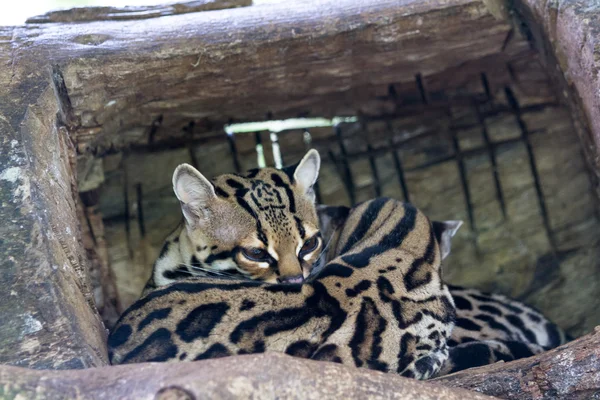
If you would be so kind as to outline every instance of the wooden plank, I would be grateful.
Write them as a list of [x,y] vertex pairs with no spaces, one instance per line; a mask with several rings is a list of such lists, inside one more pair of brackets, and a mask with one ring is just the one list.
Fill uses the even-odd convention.
[[559,399],[590,399],[596,397],[600,391],[600,331],[597,327],[595,332],[558,348],[536,356],[507,363],[500,362],[492,365],[466,370],[433,380],[445,385],[473,390],[489,395],[508,400]]
[[297,358],[278,353],[265,353],[183,363],[148,363],[89,369],[81,371],[35,371],[0,365],[0,393],[9,398],[80,399],[174,399],[232,399],[245,398],[268,399],[272,398],[289,399],[345,399],[352,398],[420,400],[484,400],[493,398],[478,393],[439,385],[370,370],[353,368],[329,362],[321,362]]
[[0,256],[0,285],[5,289],[0,292],[0,362],[34,368],[82,368],[106,364],[105,330],[94,307],[87,272],[88,265],[81,242],[74,198],[77,193],[74,172],[74,147],[63,123],[57,123],[57,114],[68,120],[69,107],[60,96],[60,80],[55,80],[51,70],[40,68],[26,76],[14,66],[18,51],[11,42],[16,36],[13,28],[0,28],[0,85],[3,89],[0,93]]
[[351,113],[372,99],[353,93],[354,88],[385,85],[413,81],[417,73],[424,78],[500,52],[505,58],[521,50],[523,46],[504,46],[513,29],[507,21],[495,19],[482,0],[409,0],[401,2],[394,0],[310,0],[299,2],[260,2],[250,7],[169,16],[150,20],[106,21],[75,24],[46,24],[15,29],[20,51],[13,67],[24,70],[38,68],[40,60],[57,65],[64,76],[82,142],[79,150],[100,152],[134,143],[147,143],[151,124],[160,117],[162,122],[155,134],[156,143],[165,137],[179,137],[186,134],[181,130],[192,120],[210,120],[216,126],[233,118],[239,120],[263,119],[269,111],[276,118],[294,117],[304,113],[328,116],[340,113]]
[[227,9],[252,5],[252,0],[196,0],[183,2],[179,1],[165,1],[162,5],[144,6],[108,7],[80,7],[64,10],[52,11],[42,15],[30,18],[25,22],[30,24],[41,23],[66,23],[96,21],[146,19],[179,14],[203,11],[209,11]]
[[597,195],[600,196],[600,110],[600,76],[597,72],[600,68],[600,9],[594,0],[579,0],[564,2],[548,2],[536,0],[519,0],[514,3],[517,14],[524,21],[537,48],[554,74],[565,101],[569,104],[573,117],[576,130],[584,144],[584,150],[594,176],[594,184]]

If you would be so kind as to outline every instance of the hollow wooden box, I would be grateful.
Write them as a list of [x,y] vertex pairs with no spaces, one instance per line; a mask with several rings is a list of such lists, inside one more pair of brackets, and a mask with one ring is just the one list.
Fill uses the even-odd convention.
[[[458,215],[469,223],[448,278],[518,295],[551,310],[554,306],[549,297],[568,302],[563,314],[582,307],[572,318],[551,315],[574,333],[588,332],[600,319],[597,305],[581,301],[600,294],[596,263],[576,269],[598,255],[597,241],[587,242],[596,225],[580,228],[587,221],[597,222],[600,125],[598,9],[588,0],[558,4],[529,0],[507,3],[497,0],[360,1],[352,0],[287,2],[258,0],[251,6],[247,0],[211,0],[136,9],[81,9],[32,18],[25,26],[0,28],[0,284],[0,363],[35,369],[76,369],[107,366],[105,322],[112,323],[124,305],[114,281],[98,197],[97,160],[130,156],[130,165],[145,159],[144,180],[173,171],[160,155],[180,149],[190,162],[221,165],[224,145],[229,169],[243,169],[255,163],[254,145],[261,133],[236,143],[224,136],[223,125],[238,122],[305,117],[357,116],[358,121],[342,134],[341,127],[313,132],[312,143],[325,156],[320,196],[324,202],[351,204],[379,194],[407,198],[441,219]],[[517,234],[541,239],[537,263],[527,262],[525,272],[494,287],[491,273],[469,274],[474,262],[495,250],[494,223],[508,217],[530,221],[536,232],[521,231]],[[0,393],[26,393],[43,387],[49,398],[88,390],[91,397],[98,396],[102,388],[88,386],[95,373],[53,374],[53,382],[42,382],[38,372],[1,367]],[[119,373],[149,383],[130,392],[113,386],[114,396],[151,396],[167,383],[170,366],[158,366],[147,372],[103,372],[103,379],[118,379]],[[502,188],[502,149],[515,145],[522,151],[516,168],[527,172],[528,195],[521,198]],[[571,179],[566,175],[553,184],[544,182],[544,174],[567,170],[574,163],[573,174],[585,171],[585,182],[561,191],[558,187]],[[299,158],[305,149],[299,135],[287,142],[279,136],[288,162]],[[505,397],[514,396],[505,388],[463,383],[460,377],[445,381]],[[572,383],[559,397],[599,388],[597,371],[585,384]],[[565,350],[598,358],[598,349],[584,346],[597,337],[589,336]],[[387,390],[400,390],[414,384],[418,395],[430,387],[388,376]],[[264,361],[283,366],[288,360],[279,356],[241,358],[242,366]],[[380,375],[342,371],[355,383],[364,378],[374,386]],[[431,197],[461,198],[444,209],[430,204]],[[536,385],[541,394],[554,389],[559,376],[545,377],[547,385]],[[586,255],[567,268],[560,262],[584,248]],[[129,178],[121,197],[137,195],[135,178]],[[551,291],[556,287],[583,288],[581,293],[568,294]],[[577,231],[568,227],[569,218],[557,217],[561,208],[577,223]],[[468,163],[479,156],[486,159],[482,172]],[[292,376],[266,377],[281,385]],[[452,185],[444,185],[449,164],[452,168]],[[493,218],[484,205],[496,204]],[[263,382],[255,373],[248,373],[252,382]],[[338,388],[341,383],[334,380],[322,385]],[[566,277],[573,280],[573,286],[560,286]],[[548,368],[570,369],[548,362]],[[145,233],[143,224],[130,229]],[[202,160],[193,159],[200,147]],[[195,394],[202,385],[187,388]],[[538,136],[551,130],[556,136]]]

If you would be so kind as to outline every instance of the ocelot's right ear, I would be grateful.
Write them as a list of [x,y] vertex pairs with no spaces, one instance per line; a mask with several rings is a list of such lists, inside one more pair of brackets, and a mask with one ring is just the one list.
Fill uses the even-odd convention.
[[181,204],[183,214],[189,226],[194,226],[209,217],[211,203],[217,199],[213,185],[197,170],[192,166],[188,164],[181,164],[176,169],[173,175],[173,188],[175,193]]
[[432,227],[437,241],[439,245],[441,254],[442,260],[446,258],[450,254],[451,246],[451,239],[456,233],[460,227],[464,222],[460,220],[452,220],[450,221],[432,221]]
[[295,168],[293,176],[295,184],[308,196],[314,201],[314,196],[315,198],[313,187],[317,180],[320,168],[321,161],[320,156],[317,150],[310,149]]

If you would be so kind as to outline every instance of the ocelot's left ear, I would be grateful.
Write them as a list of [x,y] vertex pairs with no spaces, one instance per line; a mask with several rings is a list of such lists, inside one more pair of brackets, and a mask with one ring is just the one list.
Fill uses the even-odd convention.
[[460,220],[452,220],[450,221],[432,221],[432,225],[436,239],[439,245],[442,259],[444,259],[450,254],[451,246],[451,239],[456,233],[460,227],[464,222]]
[[313,186],[316,182],[318,177],[321,160],[318,151],[312,149],[309,150],[296,167],[294,173],[294,178],[295,184],[299,186],[304,192],[307,195],[314,200],[314,195]]

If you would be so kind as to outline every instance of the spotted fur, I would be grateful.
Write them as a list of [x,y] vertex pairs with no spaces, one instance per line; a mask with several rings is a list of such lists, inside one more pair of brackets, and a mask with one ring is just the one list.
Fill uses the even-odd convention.
[[[566,342],[564,332],[532,308],[503,296],[484,293],[477,290],[450,286],[450,292],[456,301],[457,311],[457,323],[448,342],[450,356],[439,371],[440,375],[501,360],[507,361],[533,355]],[[228,277],[235,276],[273,282],[273,277],[253,275],[244,271],[244,263],[237,267],[239,260],[234,257],[216,257],[220,253],[207,252],[208,244],[200,248],[207,254],[193,255],[188,249],[190,240],[189,225],[182,226],[168,238],[155,267],[153,278],[147,288],[148,289],[192,276],[204,276],[226,272]],[[372,200],[357,220],[361,221],[351,233],[347,232],[350,209],[346,207],[317,206],[318,223],[307,211],[304,219],[316,234],[319,238],[319,251],[324,247],[329,249],[324,257],[317,257],[317,250],[303,265],[303,279],[307,271],[316,277],[327,261],[353,250],[353,246],[360,244],[365,234],[376,222],[387,201],[383,199]],[[285,193],[296,193],[302,202],[303,191],[294,186],[294,174],[302,163],[298,167],[280,171],[269,169],[251,171],[245,175],[226,175],[216,178],[212,184],[221,197],[233,199],[257,206],[252,216],[257,226],[262,225],[261,214],[275,209],[290,214],[293,207],[281,208],[271,196],[264,204],[247,202],[247,188],[256,188],[262,185],[274,186],[276,182],[290,178],[290,190],[284,189]],[[439,222],[433,221],[432,231],[439,246],[441,258],[445,258],[450,252],[450,240],[460,225],[455,221]],[[256,306],[257,301],[244,298],[238,312],[248,311]],[[270,237],[279,241],[278,235],[286,236],[279,227],[268,224]],[[347,289],[347,295],[361,294],[367,283]],[[288,351],[301,353],[309,356],[309,352],[299,344]],[[241,188],[237,183],[227,182],[231,179],[237,179],[245,185],[241,197],[235,195]],[[304,225],[297,225],[298,234],[307,231]],[[214,349],[205,357],[222,355]],[[271,218],[270,222],[284,219],[281,215],[276,218]],[[186,215],[186,203],[182,200],[182,209]],[[341,241],[345,243],[343,249],[335,244]],[[277,277],[277,268],[268,270]],[[281,177],[273,179],[273,173]],[[373,237],[377,237],[376,232],[371,232]],[[225,263],[229,268],[222,268]]]
[[531,307],[502,295],[482,292],[478,290],[448,285],[457,308],[457,321],[449,343],[450,349],[450,357],[438,374],[443,375],[465,369],[489,364],[499,361],[510,361],[535,355],[566,343],[567,338],[563,330],[550,321],[542,314]]
[[[566,343],[567,338],[563,330],[547,319],[543,314],[531,307],[502,295],[486,293],[479,290],[448,285],[456,307],[456,322],[448,343],[450,350],[448,359],[438,374],[439,376],[469,368],[490,364],[499,361],[509,361],[535,355]],[[350,208],[342,206],[321,206],[317,207],[321,228],[325,241],[338,234],[346,219]],[[450,222],[434,222],[433,227],[440,243],[442,258],[446,257],[450,252],[451,245],[450,240],[457,228],[453,230]]]
[[[299,164],[280,170],[269,168],[252,170],[243,175],[237,174],[219,175],[210,182],[194,168],[186,164],[179,166],[173,176],[174,191],[180,201],[184,219],[180,226],[168,237],[164,244],[144,292],[192,276],[222,275],[253,279],[273,283],[287,281],[303,281],[310,273],[313,265],[320,254],[322,243],[317,215],[315,211],[313,187],[318,175],[320,160],[318,153],[313,150],[308,152]],[[253,253],[258,253],[262,256],[257,260]],[[305,252],[307,242],[310,248]]]
[[113,364],[152,361],[167,361],[196,360],[238,354],[276,351],[307,358],[331,361],[423,379],[436,375],[449,355],[447,343],[454,324],[455,310],[452,298],[441,279],[440,266],[442,258],[438,238],[429,220],[412,205],[388,199],[375,199],[350,210],[330,246],[332,258],[315,276],[302,284],[269,284],[264,282],[244,280],[199,278],[183,280],[151,292],[130,307],[122,316],[109,338],[110,359]]

